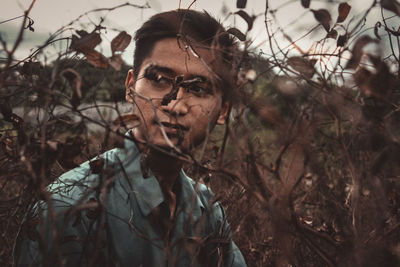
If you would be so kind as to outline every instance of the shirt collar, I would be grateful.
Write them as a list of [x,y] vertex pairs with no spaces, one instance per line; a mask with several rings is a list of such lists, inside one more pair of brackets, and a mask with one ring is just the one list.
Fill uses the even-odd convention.
[[[154,208],[158,206],[165,200],[160,186],[154,174],[149,169],[149,177],[145,178],[143,176],[140,164],[140,152],[132,138],[125,138],[124,148],[119,150],[121,153],[117,153],[117,157],[124,169],[117,172],[121,174],[120,178],[122,186],[129,188],[129,192],[133,192],[135,194],[138,205],[143,215],[148,216]],[[202,213],[202,208],[204,211],[204,206],[199,197],[198,184],[194,182],[181,170],[177,181],[180,187],[180,196],[176,196],[178,200],[177,205],[177,211],[183,210],[183,212],[192,216],[192,220],[196,220]],[[130,131],[126,134],[130,136]]]
[[185,174],[182,169],[179,175],[178,181],[181,187],[181,194],[179,198],[178,208],[183,207],[184,212],[187,214],[191,214],[194,221],[201,215],[205,208],[199,196],[200,194],[199,190],[201,185],[197,182],[195,182]]

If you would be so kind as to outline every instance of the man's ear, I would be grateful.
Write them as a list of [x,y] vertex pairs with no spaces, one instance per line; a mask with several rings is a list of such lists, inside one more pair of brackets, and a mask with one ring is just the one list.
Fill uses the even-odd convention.
[[125,80],[126,92],[126,101],[128,101],[130,103],[134,103],[133,97],[133,93],[132,90],[134,90],[135,82],[136,82],[134,73],[133,69],[130,69],[127,74],[126,81]]
[[227,116],[229,115],[230,107],[230,103],[229,101],[225,101],[222,105],[222,107],[219,116],[217,120],[217,124],[222,125],[226,123]]

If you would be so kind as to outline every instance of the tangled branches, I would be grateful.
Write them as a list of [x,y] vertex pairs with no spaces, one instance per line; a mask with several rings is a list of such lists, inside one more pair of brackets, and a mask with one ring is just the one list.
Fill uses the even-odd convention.
[[[256,16],[245,11],[246,1],[237,1],[238,12],[228,14],[242,19],[248,25],[245,33],[234,27],[227,31],[242,42],[244,49],[237,62],[245,62],[239,77],[240,84],[232,110],[229,123],[216,129],[193,155],[185,155],[185,171],[195,179],[210,186],[226,208],[234,237],[250,266],[394,266],[399,263],[400,207],[400,112],[398,31],[390,26],[391,14],[399,15],[399,7],[396,1],[375,1],[358,17],[352,17],[352,7],[346,3],[332,3],[338,15],[334,23],[329,9],[310,9],[310,1],[296,1],[316,22],[295,40],[287,29],[276,24],[277,11],[282,7],[272,9],[266,0],[265,14]],[[95,49],[102,41],[103,21],[93,25],[93,31],[79,29],[69,38],[60,37],[66,28],[60,29],[26,59],[15,62],[14,56],[23,35],[32,5],[25,13],[19,37],[10,51],[1,39],[7,58],[1,63],[0,86],[1,119],[0,124],[0,214],[1,220],[0,265],[10,264],[13,242],[24,215],[38,199],[49,201],[48,185],[61,174],[115,146],[123,146],[124,133],[135,126],[136,116],[123,116],[131,108],[123,104],[125,95],[124,77],[129,68],[123,62],[121,54],[131,41],[130,35],[121,30],[110,43],[112,55],[107,58]],[[260,54],[252,51],[249,37],[256,20],[264,20],[266,46]],[[67,50],[60,53],[52,63],[45,63],[40,56],[46,46],[66,39],[70,42]],[[381,9],[382,17],[376,23],[371,35],[365,33],[365,19],[373,9]],[[99,207],[92,203],[78,208],[96,213]],[[310,49],[305,49],[299,43],[307,38],[313,41]],[[388,55],[379,54],[379,46],[389,45]],[[315,31],[325,37],[314,41]],[[113,11],[129,4],[108,9]],[[279,36],[287,42],[282,46]],[[67,26],[73,27],[79,18]]]

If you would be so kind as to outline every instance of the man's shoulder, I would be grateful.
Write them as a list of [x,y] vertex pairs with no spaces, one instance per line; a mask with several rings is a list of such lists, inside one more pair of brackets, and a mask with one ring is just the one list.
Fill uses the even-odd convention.
[[225,213],[221,204],[217,199],[215,195],[212,190],[208,186],[203,183],[199,181],[195,181],[191,178],[187,176],[184,177],[190,182],[190,183],[193,187],[203,207],[207,209],[212,214],[216,217],[224,217]]
[[186,177],[190,183],[196,191],[200,197],[204,198],[207,202],[211,202],[215,196],[211,189],[203,183],[199,181],[195,181],[191,178],[187,176]]
[[52,195],[54,199],[62,199],[68,202],[75,202],[81,198],[86,197],[83,195],[87,194],[97,186],[99,182],[99,174],[102,170],[106,170],[108,166],[111,166],[115,160],[115,155],[118,149],[112,149],[81,164],[79,166],[64,173],[48,186],[48,190]]

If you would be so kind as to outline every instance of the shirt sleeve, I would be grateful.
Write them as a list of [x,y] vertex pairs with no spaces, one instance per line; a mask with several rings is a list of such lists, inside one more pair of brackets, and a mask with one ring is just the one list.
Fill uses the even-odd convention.
[[199,196],[206,210],[207,219],[206,228],[207,235],[208,237],[206,243],[208,243],[206,251],[207,256],[203,257],[208,259],[210,263],[208,266],[242,267],[247,266],[243,256],[241,252],[233,240],[230,225],[229,225],[225,211],[222,205],[218,202],[214,202],[215,196],[211,190],[204,185],[199,184]]
[[216,231],[218,240],[221,240],[219,250],[220,257],[222,257],[223,266],[228,267],[241,267],[246,265],[244,258],[241,252],[237,246],[232,239],[231,229],[227,220],[226,214],[224,209],[220,203],[216,203],[216,222],[215,220],[216,226]]
[[[106,235],[103,222],[105,212],[97,200],[96,194],[90,188],[97,184],[98,179],[97,175],[90,174],[88,164],[84,163],[79,167],[64,174],[47,188],[51,195],[49,203],[42,201],[37,203],[30,214],[26,214],[23,223],[16,240],[13,253],[14,266],[69,266],[74,267],[90,265],[97,266],[103,264],[107,265],[107,258],[109,254],[106,248]],[[101,261],[101,264],[93,263],[93,260]]]
[[[106,235],[101,227],[102,213],[93,202],[96,201],[92,193],[88,193],[83,189],[75,184],[65,183],[63,181],[62,185],[56,185],[48,190],[52,192],[50,202],[41,201],[36,204],[32,212],[25,215],[24,221],[16,239],[13,258],[15,266],[72,266],[74,267],[88,265],[96,256],[100,261],[102,256],[107,254],[102,244],[105,244]],[[64,174],[64,178],[68,178],[76,172]]]
[[62,264],[65,266],[80,266],[84,258],[82,258],[85,239],[87,232],[86,228],[79,213],[72,214],[68,214],[71,210],[69,205],[60,200],[52,200],[53,209],[51,212],[46,203],[42,202],[36,204],[32,215],[26,215],[22,226],[18,234],[17,240],[14,249],[14,262],[15,266],[59,266]]

